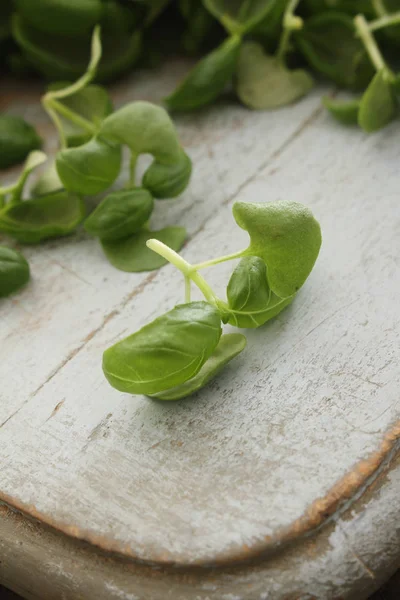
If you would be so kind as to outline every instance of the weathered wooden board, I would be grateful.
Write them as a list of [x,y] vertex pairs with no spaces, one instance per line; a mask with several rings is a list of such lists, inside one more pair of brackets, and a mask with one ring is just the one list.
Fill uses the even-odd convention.
[[[293,305],[267,326],[248,334],[248,349],[206,389],[188,401],[165,405],[111,390],[100,371],[103,349],[183,299],[182,278],[171,266],[150,274],[124,274],[109,267],[97,243],[83,234],[26,250],[33,272],[33,282],[15,298],[0,301],[0,441],[2,452],[0,468],[0,498],[73,536],[88,540],[103,548],[146,561],[187,565],[217,563],[246,559],[319,526],[345,502],[353,499],[376,474],[381,463],[398,450],[399,426],[399,303],[400,207],[398,199],[399,124],[368,138],[357,129],[340,128],[321,110],[318,91],[296,106],[270,113],[253,113],[235,104],[222,103],[197,114],[176,118],[181,137],[196,166],[191,187],[178,201],[159,203],[154,225],[177,223],[187,226],[190,237],[183,254],[188,260],[197,261],[241,248],[248,239],[234,224],[230,208],[236,199],[260,202],[286,198],[310,205],[322,225],[324,243],[316,268]],[[151,75],[147,73],[115,88],[117,103],[138,98],[157,100],[172,88],[183,67],[179,64]],[[49,129],[35,98],[22,98],[11,109],[28,112],[45,132]],[[221,293],[227,280],[229,265],[204,273]],[[238,598],[262,598],[242,591]]]

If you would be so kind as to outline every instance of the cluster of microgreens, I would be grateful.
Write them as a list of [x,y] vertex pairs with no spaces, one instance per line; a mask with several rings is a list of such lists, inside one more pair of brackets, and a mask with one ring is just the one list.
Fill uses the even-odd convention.
[[[86,73],[74,83],[53,85],[43,98],[42,103],[58,130],[61,147],[50,167],[41,175],[32,188],[29,200],[23,201],[24,186],[30,173],[46,160],[46,154],[37,150],[30,153],[20,176],[14,184],[0,189],[0,230],[24,244],[33,244],[72,233],[83,222],[88,233],[100,239],[106,256],[115,267],[125,271],[134,272],[159,268],[166,262],[148,249],[145,242],[150,238],[158,238],[178,250],[185,240],[186,232],[183,227],[168,227],[158,231],[150,231],[148,223],[154,207],[154,199],[174,198],[187,187],[191,174],[191,161],[180,145],[173,123],[164,109],[147,102],[131,103],[114,112],[107,91],[101,86],[91,84],[101,55],[100,31],[97,26],[93,34],[91,59]],[[120,172],[124,144],[130,151],[130,176],[124,187],[106,195],[87,219],[83,197],[94,196],[104,192],[114,183]],[[154,160],[144,174],[140,187],[135,182],[135,165],[141,153],[151,154]],[[19,266],[15,260],[0,272],[0,279],[9,293],[17,288],[18,277],[12,287],[8,283],[13,277],[13,269]]]
[[[246,347],[245,335],[234,333],[223,334],[221,323],[228,323],[240,328],[253,328],[261,326],[281,312],[292,301],[312,270],[320,249],[321,235],[319,224],[307,208],[298,203],[282,202],[259,204],[236,202],[233,207],[233,214],[237,224],[249,233],[250,245],[245,250],[194,265],[189,263],[173,250],[158,240],[150,239],[147,243],[148,247],[178,268],[183,275],[185,284],[185,302],[106,350],[103,356],[103,371],[110,384],[119,391],[135,394],[144,394],[160,400],[175,400],[183,398],[202,388],[231,360]],[[227,301],[219,298],[200,273],[201,269],[234,259],[240,259],[229,280],[227,287]],[[206,301],[191,301],[191,284],[197,285]]]
[[[367,132],[377,131],[396,116],[398,111],[397,95],[400,91],[400,76],[395,74],[388,65],[374,36],[375,31],[384,50],[392,44],[397,50],[400,40],[400,12],[391,13],[392,3],[382,0],[366,0],[362,2],[339,0],[334,4],[325,0],[306,0],[298,7],[300,0],[259,2],[250,0],[232,3],[227,0],[204,0],[204,7],[218,19],[230,36],[219,46],[200,61],[173,93],[166,100],[168,107],[174,110],[186,110],[195,109],[213,100],[222,93],[228,83],[233,80],[236,93],[243,104],[254,109],[270,109],[289,104],[307,94],[314,84],[311,74],[302,68],[290,69],[287,62],[300,55],[315,71],[327,77],[340,86],[352,90],[365,90],[360,98],[343,102],[324,97],[324,106],[340,121],[347,124],[357,123]],[[304,17],[294,14],[297,8],[303,8]],[[273,47],[273,54],[264,50]],[[362,9],[364,14],[354,14]]]

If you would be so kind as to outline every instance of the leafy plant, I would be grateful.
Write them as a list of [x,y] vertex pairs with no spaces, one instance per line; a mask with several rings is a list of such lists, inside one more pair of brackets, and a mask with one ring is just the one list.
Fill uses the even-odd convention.
[[[147,247],[170,262],[182,272],[185,282],[185,302],[110,348],[103,354],[103,371],[109,383],[120,391],[136,394],[145,394],[160,400],[176,400],[199,390],[221,370],[223,366],[243,350],[246,344],[245,337],[237,334],[222,336],[221,322],[234,324],[238,327],[258,327],[281,312],[293,299],[313,268],[321,246],[321,234],[319,225],[309,210],[300,204],[287,202],[261,204],[234,203],[233,214],[237,224],[249,233],[250,243],[247,249],[194,265],[190,264],[159,239],[148,239]],[[199,272],[201,269],[239,258],[240,262],[233,272],[227,287],[227,302],[219,298]],[[191,302],[191,286],[193,282],[204,295],[205,301]]]
[[7,168],[23,161],[32,150],[39,149],[42,145],[42,141],[33,127],[20,117],[3,113],[0,117],[0,169]]
[[4,297],[9,295],[27,283],[30,278],[30,272],[29,265],[23,255],[13,249],[2,246],[0,246],[0,297]]

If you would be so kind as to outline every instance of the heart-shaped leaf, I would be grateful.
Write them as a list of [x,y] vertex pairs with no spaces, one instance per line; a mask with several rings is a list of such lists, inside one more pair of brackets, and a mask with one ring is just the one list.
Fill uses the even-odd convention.
[[0,231],[4,231],[23,243],[34,244],[46,239],[64,236],[72,233],[85,217],[85,207],[80,197],[65,191],[62,191],[39,197],[32,200],[7,205],[0,213]]
[[151,395],[152,398],[164,401],[171,401],[184,398],[198,391],[204,387],[221,371],[224,366],[245,349],[246,345],[246,340],[245,335],[234,333],[222,335],[214,352],[208,360],[203,365],[198,373],[184,383],[176,387]]
[[146,242],[150,239],[157,239],[176,251],[180,250],[186,238],[186,230],[182,227],[167,227],[158,231],[150,231],[144,230],[126,238],[116,241],[102,241],[102,246],[107,258],[113,266],[120,270],[128,272],[138,272],[155,270],[161,267],[167,263],[165,259],[151,250],[146,246]]
[[216,49],[200,61],[194,67],[171,95],[165,98],[165,102],[169,109],[181,111],[194,110],[211,102],[223,92],[227,84],[232,78],[238,58],[241,41],[240,37],[236,36],[232,36],[226,40]]
[[233,215],[238,225],[249,233],[250,239],[250,245],[245,254],[261,257],[267,266],[268,280],[271,290],[281,298],[287,298],[294,295],[303,284],[310,273],[317,258],[321,243],[321,235],[320,226],[313,216],[310,210],[303,205],[292,202],[281,201],[261,204],[236,202],[233,207]]
[[186,304],[179,305],[133,334],[105,351],[103,357],[103,371],[110,384],[120,391],[135,394],[154,394],[182,384],[196,375],[207,360],[214,352],[221,336],[222,331],[219,311],[207,302],[194,302]]
[[362,42],[356,36],[352,18],[345,14],[329,11],[306,20],[304,27],[294,35],[299,48],[311,66],[341,86],[353,89],[364,89],[373,76],[374,70]]
[[347,125],[358,124],[358,116],[360,108],[361,103],[361,99],[356,99],[348,101],[335,100],[329,97],[324,97],[322,100],[323,104],[327,110],[331,113],[334,118],[340,122]]
[[107,117],[101,125],[101,136],[119,144],[126,144],[135,156],[145,153],[151,154],[160,162],[166,164],[173,164],[181,159],[181,149],[174,125],[168,114],[164,109],[149,102],[141,101],[128,104]]
[[121,146],[109,143],[105,140],[95,137],[85,144],[75,148],[68,148],[60,151],[56,157],[56,165],[58,174],[65,188],[69,191],[84,195],[94,195],[106,190],[115,180],[120,172],[121,164]]
[[30,272],[29,265],[25,258],[17,251],[0,245],[0,297],[5,297],[12,293],[27,283],[30,277]]
[[385,70],[381,69],[374,77],[362,97],[358,117],[358,122],[361,128],[368,133],[376,131],[384,127],[396,116],[398,109],[396,98]]
[[0,169],[9,167],[23,161],[32,150],[38,149],[42,146],[42,141],[33,127],[20,117],[3,113],[0,117]]
[[152,196],[148,191],[142,188],[136,188],[116,191],[110,194],[105,198],[102,201],[86,220],[85,225],[85,229],[92,235],[100,238],[104,241],[118,240],[124,238],[138,232],[150,217],[153,209],[154,203]]
[[289,104],[297,100],[309,92],[313,86],[313,79],[307,72],[301,69],[290,71],[276,58],[265,54],[261,45],[254,42],[247,42],[242,45],[239,57],[237,72],[236,89],[239,99],[247,106],[254,109],[272,109]]

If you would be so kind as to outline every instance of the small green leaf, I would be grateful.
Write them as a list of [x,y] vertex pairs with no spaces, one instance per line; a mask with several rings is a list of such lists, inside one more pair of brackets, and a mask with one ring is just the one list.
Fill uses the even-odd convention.
[[241,41],[240,37],[236,36],[232,36],[226,40],[216,49],[200,61],[194,67],[171,95],[165,98],[165,102],[169,109],[183,111],[196,109],[211,102],[221,94],[232,77],[234,73],[239,53]]
[[188,155],[182,149],[181,158],[182,159],[171,165],[167,165],[160,163],[155,160],[146,171],[143,177],[142,183],[143,187],[147,188],[155,198],[162,199],[175,197],[182,193],[187,186],[189,182],[192,170],[192,162]]
[[358,122],[361,128],[368,133],[377,131],[387,125],[396,116],[398,108],[396,98],[389,82],[386,77],[386,73],[383,68],[381,71],[377,72],[362,97],[358,117]]
[[242,45],[238,61],[236,89],[239,99],[247,106],[254,109],[272,109],[292,103],[302,97],[310,91],[314,84],[312,77],[305,71],[301,69],[290,71],[276,58],[265,54],[261,45],[254,42],[247,42]]
[[223,321],[240,328],[256,328],[261,326],[276,316],[293,301],[295,296],[288,297],[283,299],[272,293],[268,305],[257,310],[246,311],[230,309],[230,311],[226,311],[226,319]]
[[18,14],[25,18],[32,26],[45,33],[51,33],[60,35],[69,34],[81,34],[90,31],[100,19],[102,12],[102,0],[34,0],[16,0],[16,7]]
[[63,236],[72,233],[85,217],[85,208],[81,198],[65,191],[60,191],[31,200],[7,205],[0,213],[0,231],[4,231],[23,243],[34,244],[46,239]]
[[341,86],[352,89],[363,89],[373,77],[374,69],[360,39],[356,37],[352,18],[346,14],[329,11],[325,13],[316,15],[305,21],[304,27],[295,34],[295,39],[301,51],[311,66]]
[[118,145],[111,144],[105,140],[95,137],[85,144],[75,148],[68,148],[60,151],[56,157],[56,165],[58,174],[65,188],[69,191],[84,195],[94,195],[106,190],[115,180],[119,174],[121,166],[121,147]]
[[9,167],[15,164],[22,162],[32,150],[38,149],[42,146],[42,141],[33,127],[20,117],[12,115],[4,114],[0,116],[0,169]]
[[153,209],[154,203],[152,196],[148,191],[142,188],[120,190],[112,193],[105,197],[102,201],[86,220],[85,225],[85,229],[92,235],[100,238],[104,241],[112,241],[121,239],[138,232],[150,217]]
[[[231,34],[239,34],[241,35],[250,31],[261,21],[266,18],[277,2],[277,0],[202,0],[204,4],[211,14],[215,16],[227,30]],[[282,4],[282,0],[278,0]]]
[[196,375],[179,386],[152,395],[149,397],[164,401],[170,401],[184,398],[200,390],[212,380],[221,371],[224,366],[245,349],[246,345],[246,340],[245,335],[234,333],[222,335],[218,344],[213,354],[204,364],[200,370]]
[[271,290],[281,298],[287,298],[294,295],[303,284],[310,273],[318,256],[321,243],[321,234],[320,227],[309,209],[299,203],[281,201],[277,202],[257,204],[251,203],[236,202],[233,207],[233,215],[238,225],[249,233],[250,239],[250,245],[245,254],[261,257],[267,266],[268,280]]
[[336,120],[346,125],[358,124],[358,116],[361,103],[361,99],[356,99],[348,101],[335,100],[329,97],[323,97],[322,102],[325,107],[332,115]]
[[102,241],[102,246],[107,258],[113,266],[120,270],[128,272],[136,272],[149,271],[158,269],[167,263],[165,259],[151,250],[146,246],[146,242],[150,239],[154,238],[159,240],[167,245],[175,251],[179,251],[184,243],[186,236],[186,230],[182,227],[168,227],[158,231],[143,231],[121,240],[110,242]]
[[25,258],[17,251],[6,247],[0,246],[0,297],[4,297],[9,295],[28,282],[30,275],[29,265]]
[[[112,112],[113,108],[111,99],[106,89],[99,85],[92,84],[67,97],[58,100],[58,102],[67,108],[86,120],[99,130],[101,122]],[[62,124],[68,148],[79,146],[90,140],[92,136],[90,132],[71,120],[60,115],[59,117]],[[47,88],[51,91],[65,88],[70,83],[64,82],[58,82],[51,85]]]
[[182,384],[196,375],[207,360],[214,353],[222,333],[219,310],[207,302],[192,302],[187,304],[179,305],[143,328],[105,351],[103,355],[103,371],[110,384],[120,391],[135,394],[154,394]]
[[111,141],[121,144],[126,144],[131,150],[133,155],[137,156],[143,153],[152,154],[160,163],[172,164],[181,159],[181,149],[174,125],[168,114],[164,109],[149,102],[140,101],[130,103],[108,116],[101,125],[101,136]]
[[31,195],[34,197],[50,194],[51,193],[63,189],[63,185],[58,175],[55,162],[54,160],[50,165],[40,176],[36,181],[32,187],[30,191]]

